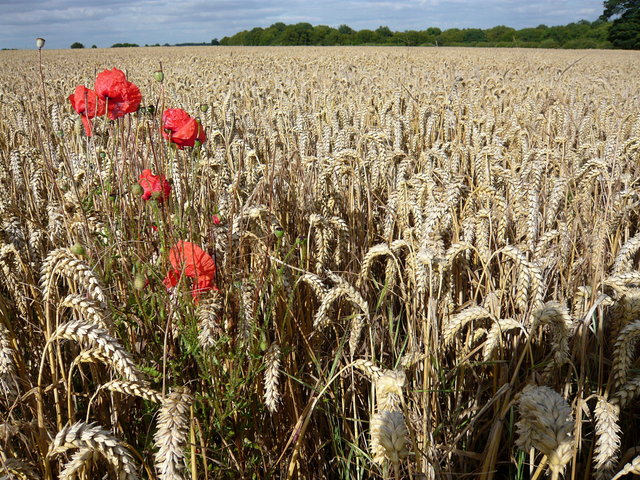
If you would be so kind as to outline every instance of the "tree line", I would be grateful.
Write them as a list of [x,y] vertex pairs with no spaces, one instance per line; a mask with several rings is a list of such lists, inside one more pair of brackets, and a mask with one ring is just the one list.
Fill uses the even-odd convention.
[[347,25],[342,25],[337,28],[322,25],[314,26],[309,23],[300,23],[288,25],[280,22],[265,28],[257,27],[250,30],[241,31],[230,37],[223,37],[220,41],[221,45],[265,46],[272,45],[316,45],[320,46],[341,45],[435,46],[523,47],[556,48],[610,48],[615,47],[608,37],[611,22],[600,19],[593,22],[585,20],[562,26],[552,26],[540,25],[534,28],[524,28],[519,30],[502,25],[487,29],[471,28],[462,29],[454,28],[443,30],[433,26],[424,30],[392,31],[388,26],[381,26],[374,30],[367,29],[355,30]]

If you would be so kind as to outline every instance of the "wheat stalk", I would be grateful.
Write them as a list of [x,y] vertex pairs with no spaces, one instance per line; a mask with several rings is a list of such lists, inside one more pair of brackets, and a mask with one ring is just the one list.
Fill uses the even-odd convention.
[[15,458],[4,458],[0,455],[0,472],[5,472],[5,475],[0,476],[0,479],[12,480],[16,478],[22,480],[39,480],[39,477],[31,464]]
[[626,475],[631,474],[637,475],[640,474],[640,455],[635,457],[632,461],[627,463],[623,467],[617,474],[610,479],[612,480],[616,480]]

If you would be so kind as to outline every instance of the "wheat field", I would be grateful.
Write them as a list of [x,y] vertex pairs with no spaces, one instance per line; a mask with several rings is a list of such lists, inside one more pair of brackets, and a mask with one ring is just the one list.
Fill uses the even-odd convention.
[[[640,52],[433,48],[255,48],[191,47],[54,51],[2,51],[0,59],[0,479],[147,479],[458,479],[617,478],[640,473],[640,365],[637,348],[640,327]],[[98,72],[117,67],[143,94],[139,111],[114,120],[96,116],[90,138],[67,98],[79,84],[91,88]],[[199,293],[185,269],[176,286],[166,287],[179,241],[197,243],[215,261],[215,287]],[[200,119],[207,141],[181,150],[162,137],[162,111],[177,107]],[[146,168],[171,180],[168,198],[141,199],[138,178]]]

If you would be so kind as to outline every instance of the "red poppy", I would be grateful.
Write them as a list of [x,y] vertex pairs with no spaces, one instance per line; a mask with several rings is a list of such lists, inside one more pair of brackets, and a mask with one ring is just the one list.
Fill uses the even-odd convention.
[[180,241],[170,250],[169,257],[170,261],[173,268],[168,272],[163,282],[167,288],[174,288],[178,283],[182,274],[186,276],[194,279],[192,290],[192,296],[196,301],[199,294],[215,288],[214,283],[216,268],[215,263],[211,256],[200,247],[188,241]]
[[176,145],[181,149],[186,146],[193,147],[197,139],[202,145],[206,140],[206,134],[201,124],[195,119],[189,116],[187,112],[181,109],[174,108],[165,110],[162,117],[163,125],[162,135],[168,140]]
[[122,117],[126,114],[136,112],[141,102],[142,98],[139,88],[131,82],[127,81],[124,72],[114,67],[112,70],[105,70],[97,76],[95,84],[95,92],[102,98],[106,100],[108,110],[107,114],[109,118],[113,120]]
[[144,192],[141,198],[145,200],[148,200],[153,197],[160,203],[169,197],[171,190],[171,186],[163,175],[153,175],[150,169],[144,169],[139,177],[139,185],[143,188]]
[[76,112],[81,115],[87,137],[92,135],[92,126],[89,119],[99,116],[104,115],[106,109],[104,100],[99,97],[94,91],[88,89],[83,85],[76,87],[76,88],[73,94],[68,97],[69,101]]

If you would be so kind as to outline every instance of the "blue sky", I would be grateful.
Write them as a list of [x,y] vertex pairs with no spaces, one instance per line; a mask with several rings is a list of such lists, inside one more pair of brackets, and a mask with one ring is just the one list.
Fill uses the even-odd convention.
[[292,23],[305,22],[335,26],[346,24],[355,29],[372,28],[385,25],[394,30],[425,29],[431,26],[442,28],[488,28],[498,25],[507,25],[515,28],[534,27],[540,24],[559,25],[583,19],[593,21],[603,12],[603,0],[318,0],[248,0],[238,1],[216,0],[105,0],[99,2],[86,0],[0,0],[0,48],[35,49],[35,37],[43,37],[47,40],[46,49],[68,48],[72,42],[80,42],[87,46],[108,47],[117,42],[137,43],[141,45],[159,43],[205,42],[257,26],[266,27],[276,22]]

